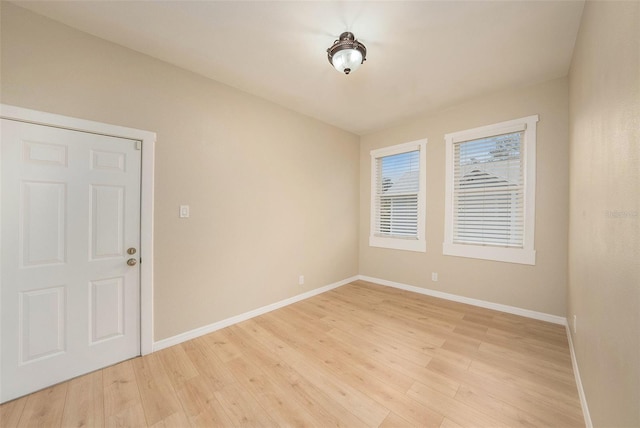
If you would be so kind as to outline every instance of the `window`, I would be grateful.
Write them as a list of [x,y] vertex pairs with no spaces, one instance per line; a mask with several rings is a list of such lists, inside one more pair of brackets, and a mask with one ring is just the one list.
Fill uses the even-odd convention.
[[445,239],[442,254],[534,265],[535,261],[534,239],[535,205],[535,152],[537,115],[445,135],[446,149]]
[[425,252],[426,248],[425,233],[425,199],[426,173],[425,169],[426,159],[426,140],[420,140],[415,142],[408,143],[371,151],[371,221],[370,246]]

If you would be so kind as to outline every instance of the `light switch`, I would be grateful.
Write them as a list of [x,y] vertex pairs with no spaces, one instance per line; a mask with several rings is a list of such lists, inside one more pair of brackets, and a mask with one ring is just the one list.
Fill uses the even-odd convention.
[[179,212],[179,217],[182,218],[189,218],[189,205],[180,205]]

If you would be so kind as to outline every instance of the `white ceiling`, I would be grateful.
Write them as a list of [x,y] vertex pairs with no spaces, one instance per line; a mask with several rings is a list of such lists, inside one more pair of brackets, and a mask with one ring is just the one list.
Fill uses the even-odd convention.
[[[360,135],[384,128],[421,113],[438,110],[475,96],[507,88],[531,84],[567,75],[584,3],[580,1],[378,1],[373,2],[281,1],[71,1],[17,2],[21,6],[86,32],[195,72]],[[342,31],[351,30],[368,49],[367,62],[352,74],[347,76],[336,72],[327,61],[326,50]]]

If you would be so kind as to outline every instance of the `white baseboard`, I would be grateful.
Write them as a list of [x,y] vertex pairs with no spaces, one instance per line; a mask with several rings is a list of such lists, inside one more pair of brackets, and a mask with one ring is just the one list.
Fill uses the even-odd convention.
[[232,325],[269,312],[325,292],[339,287],[345,285],[358,279],[358,275],[350,278],[297,295],[241,314],[201,327],[164,339],[157,341],[153,343],[153,351],[157,351],[201,336]]
[[585,393],[581,380],[574,348],[571,331],[569,324],[565,324],[569,345],[571,355],[571,359],[578,392],[584,417],[585,423],[586,428],[593,428],[593,426],[589,411]]
[[387,280],[360,275],[359,274],[358,279],[382,285],[430,296],[463,303],[507,313],[523,316],[529,318],[550,322],[555,324],[566,325],[567,321],[565,317],[529,310],[525,309],[462,296],[414,286]]

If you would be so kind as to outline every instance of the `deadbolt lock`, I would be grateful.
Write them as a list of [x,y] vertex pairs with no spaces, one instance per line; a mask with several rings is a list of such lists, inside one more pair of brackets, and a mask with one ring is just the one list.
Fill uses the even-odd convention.
[[135,266],[137,264],[137,260],[135,258],[131,258],[127,260],[127,264],[130,266]]
[[127,253],[130,255],[132,255],[136,253],[136,249],[133,247],[127,249]]

